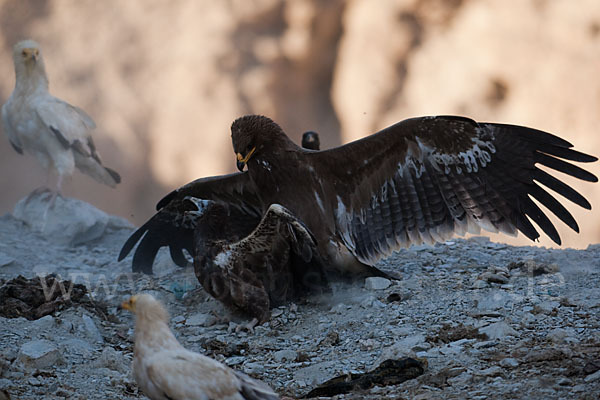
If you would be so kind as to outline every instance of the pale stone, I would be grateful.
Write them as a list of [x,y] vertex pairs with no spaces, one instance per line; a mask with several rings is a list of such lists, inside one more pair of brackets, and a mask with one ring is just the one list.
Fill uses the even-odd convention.
[[203,327],[214,325],[215,321],[215,317],[209,314],[201,313],[197,313],[187,318],[185,322],[185,325],[190,326],[205,326]]
[[49,193],[45,192],[20,200],[16,205],[13,212],[13,216],[27,224],[35,231],[40,233],[47,239],[56,243],[68,245],[77,245],[101,237],[104,233],[109,221],[108,215],[90,204],[77,199],[57,196],[51,208],[49,202]]
[[479,329],[479,333],[485,333],[489,339],[501,339],[507,336],[518,336],[518,332],[505,322],[504,321],[500,321]]
[[512,358],[505,358],[499,362],[500,366],[504,367],[505,368],[516,368],[519,364],[519,363],[516,359]]
[[381,277],[369,277],[365,279],[365,288],[369,290],[383,290],[387,288],[391,285],[391,281],[388,279]]
[[297,352],[293,350],[289,349],[285,350],[281,350],[277,351],[273,354],[274,358],[277,362],[290,361],[294,361],[297,357]]
[[60,362],[61,358],[58,348],[50,342],[46,340],[36,340],[25,343],[21,346],[18,358],[22,364],[33,369],[39,369],[51,367]]
[[83,325],[86,335],[96,343],[102,343],[104,340],[100,332],[92,318],[89,316],[84,314],[82,317]]

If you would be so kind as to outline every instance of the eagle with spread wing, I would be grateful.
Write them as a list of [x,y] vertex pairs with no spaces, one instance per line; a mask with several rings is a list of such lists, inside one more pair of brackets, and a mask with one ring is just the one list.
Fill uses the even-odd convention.
[[71,176],[75,168],[101,183],[114,187],[121,181],[120,175],[115,171],[103,165],[91,135],[96,123],[83,110],[51,95],[48,90],[49,84],[41,51],[38,43],[32,40],[24,40],[16,44],[13,49],[13,57],[16,79],[15,88],[8,100],[2,107],[2,125],[12,147],[20,154],[26,152],[35,156],[45,169],[54,169],[58,175],[57,190],[51,198],[51,205],[60,191],[64,176]]
[[[572,215],[543,185],[585,209],[591,209],[590,203],[578,192],[536,165],[541,165],[585,181],[597,182],[594,175],[570,162],[594,162],[598,158],[573,150],[570,143],[552,134],[521,126],[492,123],[480,123],[464,117],[440,116],[407,119],[360,140],[324,151],[305,150],[293,143],[275,122],[264,116],[250,115],[236,119],[231,127],[233,149],[236,154],[239,173],[199,179],[171,192],[157,204],[158,213],[135,232],[123,246],[119,259],[123,259],[139,241],[133,260],[133,270],[150,272],[157,249],[168,245],[175,261],[184,261],[183,248],[198,258],[193,245],[197,219],[189,212],[197,209],[187,198],[210,200],[227,205],[230,215],[223,227],[223,232],[240,230],[239,239],[249,233],[273,204],[281,205],[307,228],[315,240],[319,258],[327,271],[351,275],[378,274],[373,264],[395,250],[415,244],[445,241],[455,234],[479,233],[481,229],[515,235],[520,231],[533,241],[539,237],[538,227],[558,245],[561,240],[552,222],[532,199],[535,199],[576,232],[579,228]],[[253,268],[250,262],[245,267]]]

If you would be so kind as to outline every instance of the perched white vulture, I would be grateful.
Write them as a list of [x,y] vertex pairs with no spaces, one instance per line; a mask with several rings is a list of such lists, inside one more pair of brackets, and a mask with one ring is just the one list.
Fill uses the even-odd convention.
[[163,305],[149,294],[139,294],[122,303],[122,307],[136,314],[133,370],[136,381],[146,396],[153,400],[274,400],[280,398],[268,386],[203,355],[187,350],[179,343],[168,326],[169,316]]
[[16,78],[15,88],[8,100],[2,107],[2,117],[3,129],[13,148],[22,155],[24,151],[36,157],[43,167],[49,170],[53,169],[58,173],[57,190],[52,199],[60,192],[64,176],[71,176],[75,167],[99,182],[114,187],[122,180],[116,171],[103,166],[90,132],[96,127],[94,121],[81,109],[71,105],[51,95],[48,90],[49,83],[39,45],[34,40],[25,40],[16,44],[13,49],[13,56]]

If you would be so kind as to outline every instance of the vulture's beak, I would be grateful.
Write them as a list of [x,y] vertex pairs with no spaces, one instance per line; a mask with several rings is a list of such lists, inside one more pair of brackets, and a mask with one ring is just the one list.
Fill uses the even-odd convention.
[[241,153],[237,153],[237,167],[239,171],[243,171],[244,167],[255,151],[257,147],[253,147],[247,154],[244,158]]
[[132,297],[125,301],[121,303],[120,307],[118,308],[123,309],[133,312],[135,312],[135,305],[137,300],[137,296],[132,296]]
[[36,49],[30,48],[28,48],[23,50],[23,54],[26,62],[29,61],[34,65],[37,63],[39,56],[39,51]]

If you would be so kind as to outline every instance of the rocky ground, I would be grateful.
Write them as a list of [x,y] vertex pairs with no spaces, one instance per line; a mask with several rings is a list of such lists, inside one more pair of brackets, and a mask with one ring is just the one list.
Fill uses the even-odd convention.
[[[131,257],[117,263],[118,250],[133,229],[122,220],[100,215],[101,223],[91,221],[85,231],[62,237],[59,229],[47,234],[10,215],[0,216],[0,299],[5,317],[0,317],[0,399],[7,394],[13,399],[144,399],[131,375],[133,316],[116,308],[125,297],[140,291],[148,291],[165,302],[171,314],[174,333],[187,348],[206,354],[271,385],[280,394],[299,398],[324,381],[339,375],[370,371],[386,359],[416,358],[428,366],[423,375],[398,385],[375,387],[333,397],[341,399],[365,399],[494,398],[596,399],[600,390],[600,244],[581,251],[509,246],[490,242],[486,238],[458,239],[431,247],[415,247],[395,254],[377,265],[402,277],[399,281],[372,279],[352,285],[336,283],[332,294],[273,309],[272,320],[250,332],[240,328],[246,321],[233,316],[201,289],[191,269],[176,268],[166,252],[159,254],[153,277],[130,273]],[[11,285],[24,284],[15,277],[34,278],[55,273],[58,281],[47,280],[46,294],[64,289],[56,283],[62,279],[85,285],[90,293],[79,297],[80,286],[63,285],[66,292],[71,289],[72,301],[64,303],[59,295],[52,303],[33,308],[30,318],[51,312],[39,319],[9,318],[17,306],[11,306]]]

